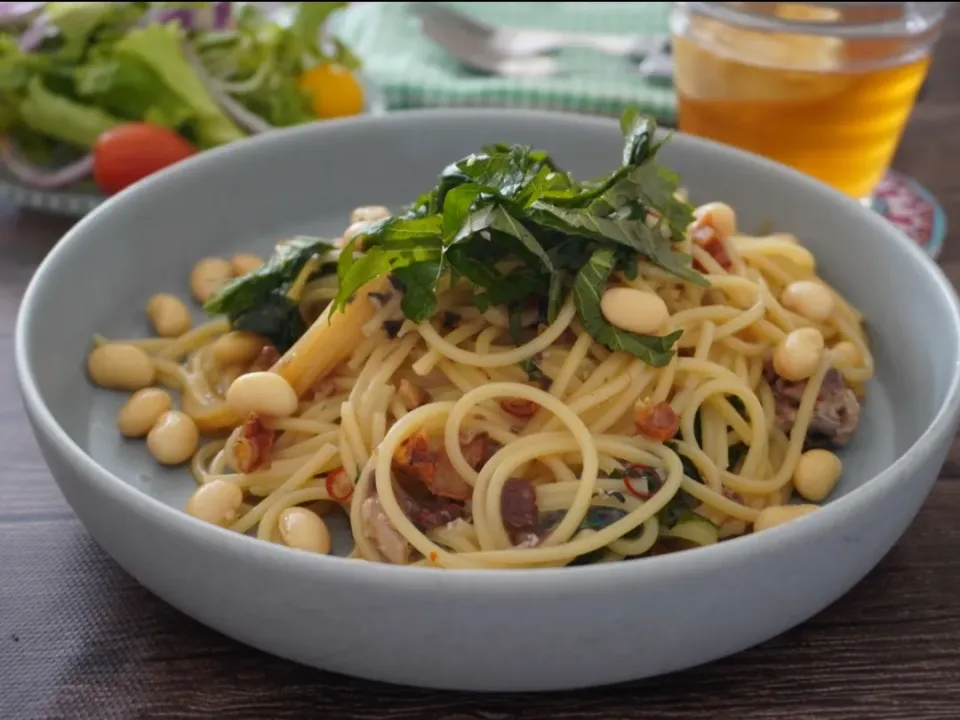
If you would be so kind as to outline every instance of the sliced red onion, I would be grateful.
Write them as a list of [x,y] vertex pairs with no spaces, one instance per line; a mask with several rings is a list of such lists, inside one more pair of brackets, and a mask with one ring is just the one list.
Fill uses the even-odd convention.
[[88,154],[76,161],[64,166],[54,169],[48,169],[36,166],[19,155],[9,140],[4,140],[0,155],[0,159],[9,172],[20,182],[31,187],[43,189],[52,189],[61,188],[75,183],[91,175],[93,168],[93,154]]
[[43,9],[44,2],[0,2],[0,27],[28,22],[33,16],[37,14]]
[[195,29],[206,30],[215,29],[219,30],[228,28],[232,20],[232,2],[214,2],[210,6],[198,9],[181,8],[150,11],[146,20],[165,24],[169,22],[177,22],[185,29]]
[[216,79],[211,76],[189,44],[184,42],[184,55],[194,71],[214,100],[227,115],[249,132],[256,134],[268,132],[276,128],[265,120],[248,109],[232,97],[225,91]]
[[19,47],[20,51],[26,53],[32,52],[43,42],[50,24],[49,19],[46,13],[40,13],[33,21],[20,38]]

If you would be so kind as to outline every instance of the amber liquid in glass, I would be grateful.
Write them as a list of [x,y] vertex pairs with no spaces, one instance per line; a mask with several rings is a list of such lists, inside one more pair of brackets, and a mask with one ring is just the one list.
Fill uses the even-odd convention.
[[680,130],[735,146],[774,159],[811,175],[856,198],[867,198],[889,166],[927,70],[929,56],[898,66],[858,72],[842,71],[855,51],[860,58],[881,55],[891,49],[875,43],[850,48],[838,39],[773,33],[764,34],[720,25],[711,20],[697,19],[711,43],[705,44],[686,37],[674,39],[675,80],[678,92],[678,123]]

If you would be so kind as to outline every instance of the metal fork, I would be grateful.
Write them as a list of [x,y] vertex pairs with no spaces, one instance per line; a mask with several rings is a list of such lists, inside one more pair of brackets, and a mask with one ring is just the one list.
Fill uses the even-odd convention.
[[627,36],[569,33],[535,29],[519,29],[494,27],[435,3],[413,3],[412,9],[420,19],[424,32],[462,62],[479,69],[503,75],[541,76],[554,74],[558,68],[552,59],[545,56],[549,53],[564,48],[588,48],[616,56],[639,59],[654,57],[669,57],[669,40],[661,36],[631,35]]

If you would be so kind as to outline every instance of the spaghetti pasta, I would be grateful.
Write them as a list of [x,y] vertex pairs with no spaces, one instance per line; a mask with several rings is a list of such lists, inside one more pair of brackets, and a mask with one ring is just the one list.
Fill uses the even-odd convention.
[[[471,270],[443,274],[441,264],[431,265],[435,283],[424,313],[410,308],[424,288],[414,285],[409,253],[433,258],[432,245],[410,246],[390,261],[390,217],[366,232],[372,249],[288,243],[265,268],[287,272],[289,279],[265,299],[172,338],[112,341],[97,336],[96,348],[125,343],[146,353],[155,367],[155,381],[182,393],[182,408],[212,440],[195,452],[190,468],[199,486],[229,482],[242,490],[242,503],[219,514],[227,528],[272,542],[284,542],[278,520],[288,508],[305,507],[321,516],[339,509],[349,518],[355,547],[349,556],[369,561],[451,568],[535,568],[625,559],[714,543],[771,524],[764,512],[788,504],[799,491],[822,500],[837,481],[840,465],[834,454],[854,433],[865,383],[874,369],[861,314],[816,275],[812,255],[787,234],[753,237],[736,231],[733,209],[715,202],[683,217],[683,200],[671,197],[657,205],[641,186],[631,199],[645,209],[640,217],[623,220],[655,230],[689,256],[699,273],[695,281],[672,265],[675,260],[645,247],[624,262],[621,250],[604,255],[600,245],[556,299],[531,290],[505,302],[477,299],[491,288],[476,281],[480,271],[461,258],[450,265]],[[242,406],[257,408],[255,373],[279,375],[296,392],[297,408],[285,417],[255,411],[240,417],[227,401],[226,389],[242,375],[254,389]],[[557,268],[557,254],[544,260],[528,240],[532,224],[509,228],[502,216],[475,231],[511,235],[513,254]],[[526,206],[522,218],[543,218],[546,190],[536,200],[508,194],[489,177],[473,179],[476,188],[462,208],[475,208],[484,191]],[[263,348],[258,358],[238,364],[221,363],[211,349],[217,340],[236,333]],[[546,226],[582,244],[598,243],[594,229],[582,230],[561,211]],[[264,322],[283,313],[301,328],[284,342]],[[542,157],[524,177],[527,184],[558,171]],[[626,306],[600,300],[613,288],[625,288]],[[362,284],[350,279],[361,263],[378,266]],[[607,197],[593,185],[576,188],[595,203]],[[430,216],[415,209],[403,217],[408,228]],[[816,297],[819,311],[807,313],[797,298]],[[682,219],[681,237],[672,238],[664,223]],[[448,205],[465,184],[446,189]],[[612,207],[597,211],[603,221],[616,216]],[[320,269],[337,267],[339,285]],[[228,291],[235,296],[245,287],[242,277]],[[641,303],[664,312],[636,313]],[[590,286],[590,271],[602,279]],[[804,294],[789,290],[804,282]]]

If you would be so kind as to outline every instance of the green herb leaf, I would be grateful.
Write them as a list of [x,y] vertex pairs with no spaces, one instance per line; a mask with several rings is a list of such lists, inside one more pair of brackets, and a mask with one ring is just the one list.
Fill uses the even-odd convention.
[[231,325],[236,330],[251,332],[266,338],[282,353],[289,349],[305,331],[306,327],[297,304],[280,291],[274,290],[260,300],[257,305],[237,314],[232,320]]
[[[440,263],[443,254],[439,236],[431,240],[426,238],[416,239],[395,240],[388,245],[376,245],[364,253],[361,257],[344,260],[344,256],[352,256],[352,242],[341,255],[341,264],[338,270],[340,277],[340,287],[337,295],[333,302],[334,309],[342,309],[356,292],[371,280],[386,274],[421,263]],[[423,306],[419,304],[423,302],[421,294],[421,299],[406,304],[406,308],[418,308],[417,317],[428,302]],[[422,276],[417,274],[416,280],[420,282],[427,273]],[[433,290],[435,308],[435,286]]]
[[608,323],[601,313],[600,299],[606,283],[614,269],[616,254],[612,248],[600,248],[594,252],[590,260],[578,274],[575,280],[573,290],[576,309],[585,330],[598,342],[613,351],[623,351],[640,358],[652,366],[661,367],[669,363],[672,356],[671,347],[682,334],[680,330],[663,337],[645,336],[619,329]]
[[216,293],[204,306],[204,310],[210,315],[227,314],[232,319],[265,303],[277,291],[284,291],[295,279],[310,258],[327,254],[336,247],[332,242],[321,239],[299,236],[277,247],[273,255],[264,265],[248,274],[232,281]]
[[437,311],[436,285],[443,271],[443,265],[442,258],[432,260],[424,260],[404,267],[400,267],[394,270],[394,274],[404,286],[404,291],[401,303],[401,308],[405,316],[412,321],[419,323],[427,320]]

